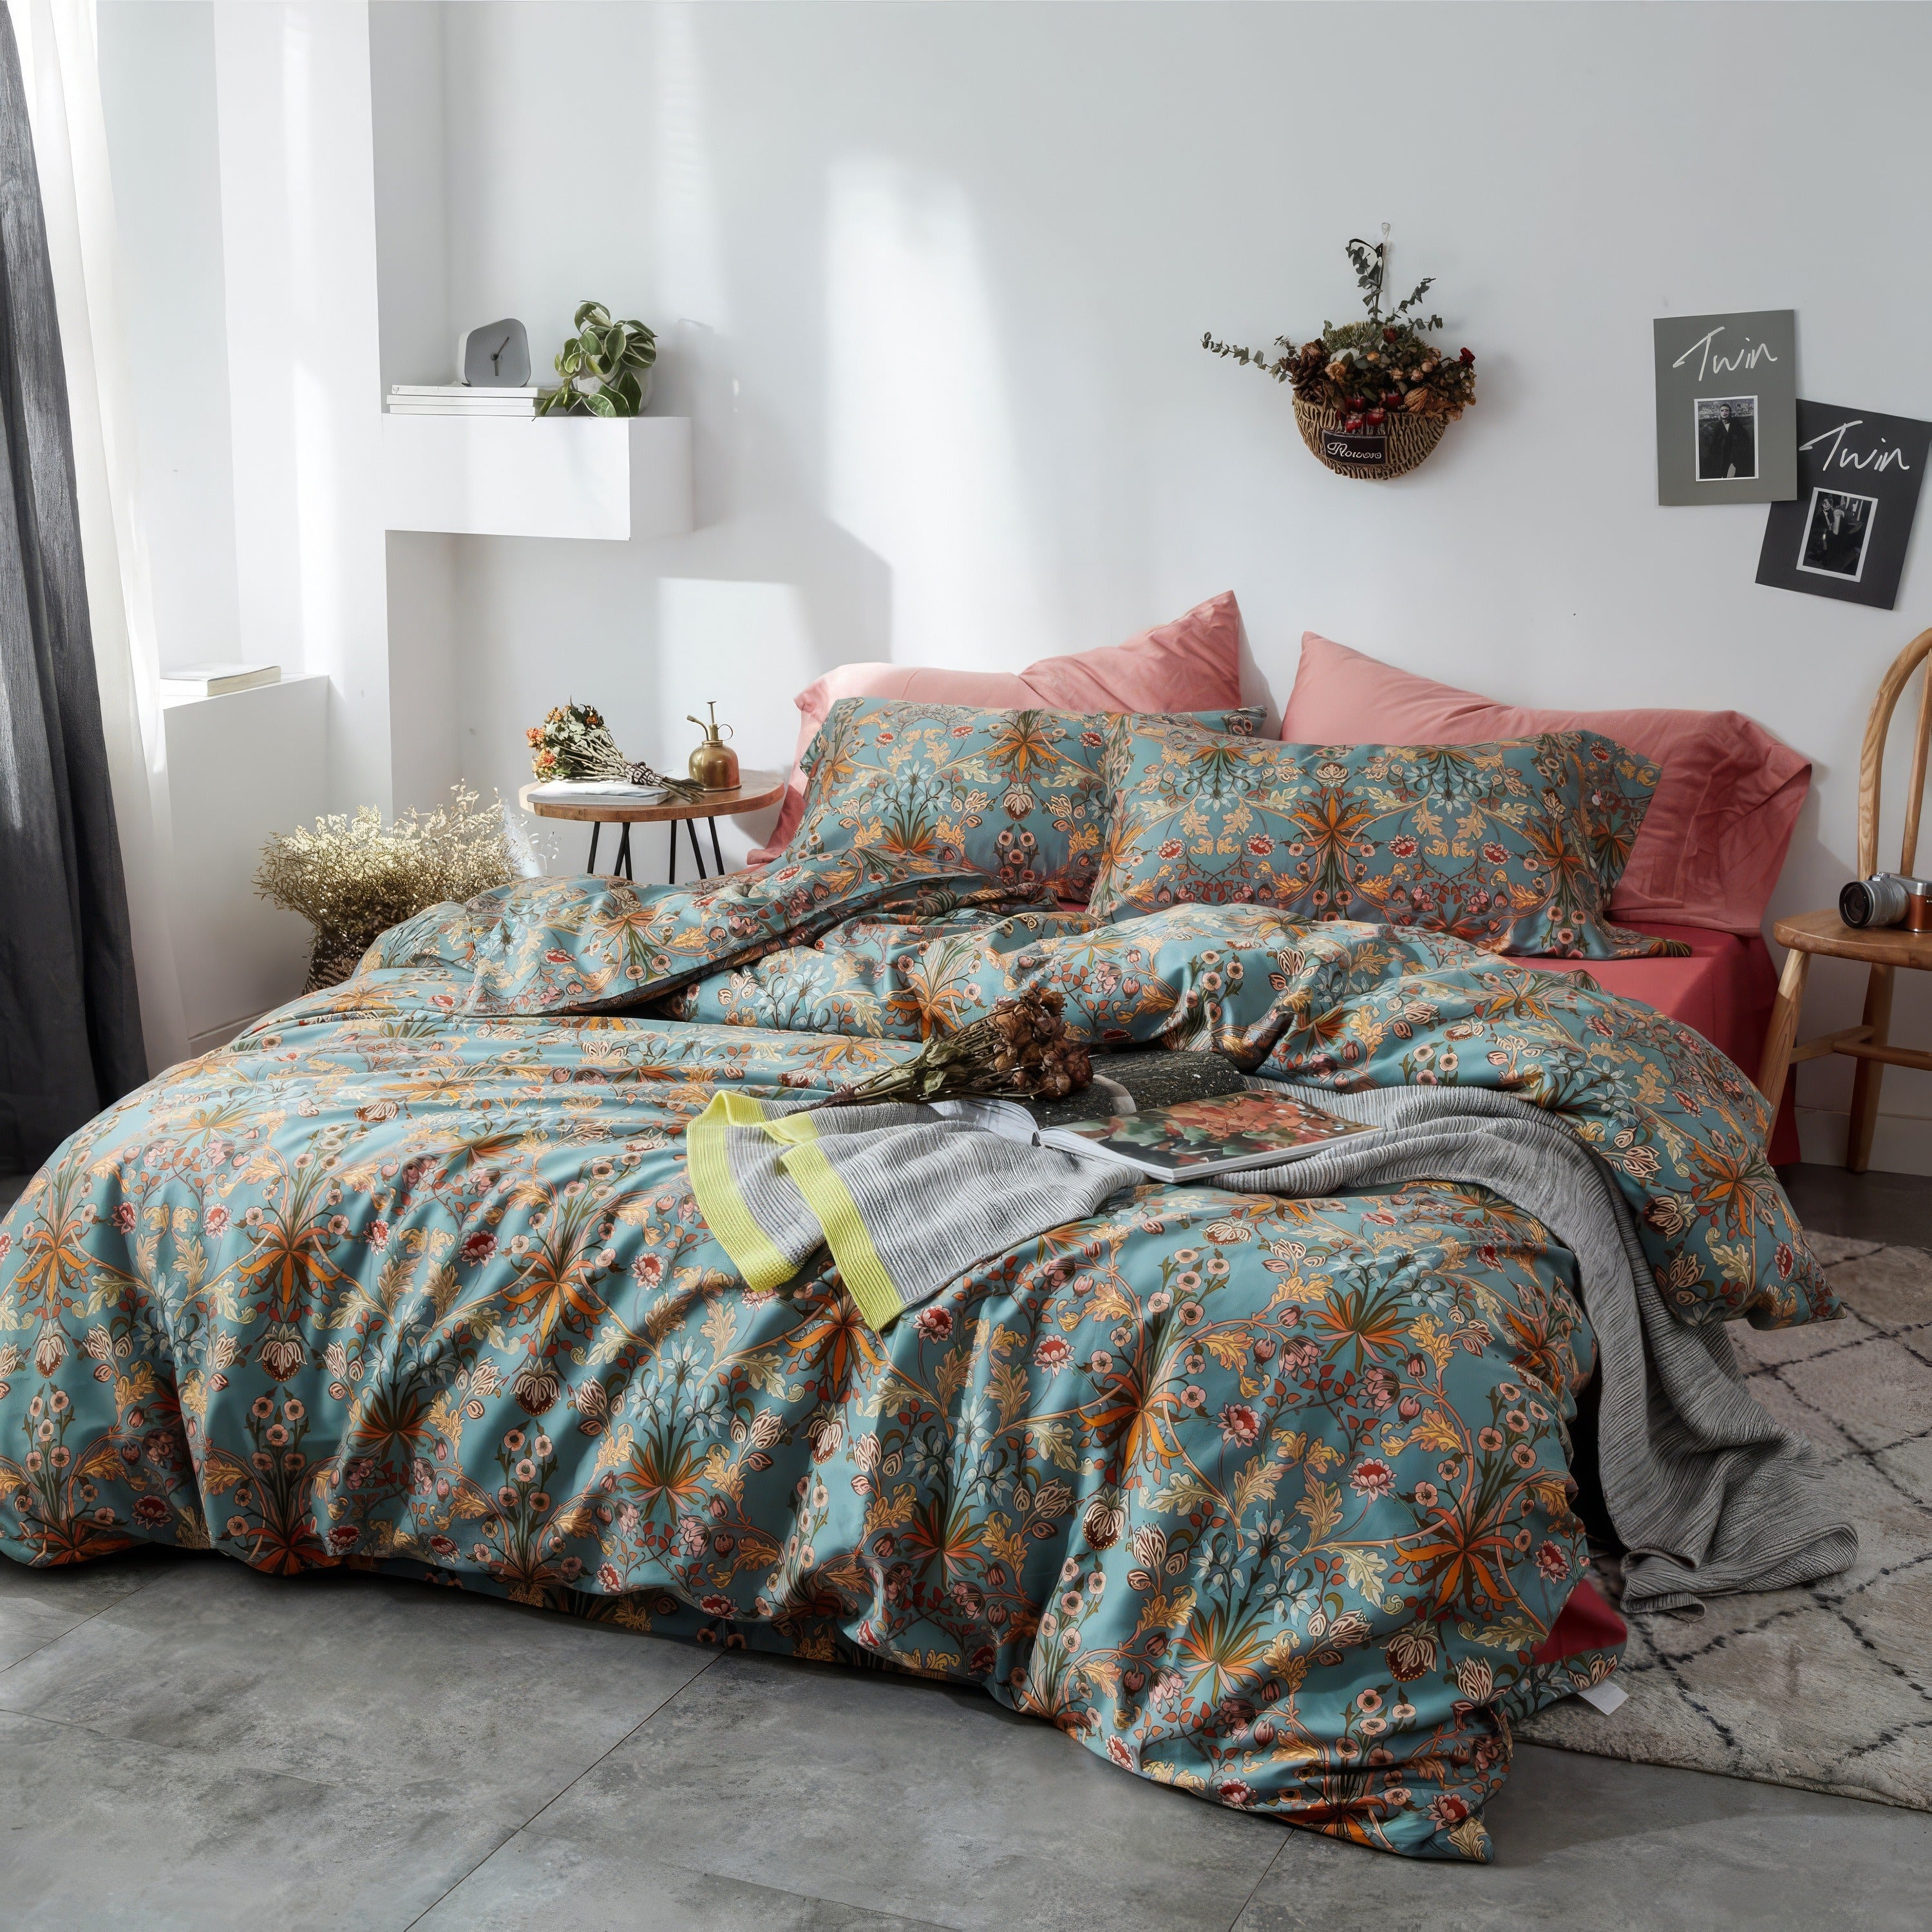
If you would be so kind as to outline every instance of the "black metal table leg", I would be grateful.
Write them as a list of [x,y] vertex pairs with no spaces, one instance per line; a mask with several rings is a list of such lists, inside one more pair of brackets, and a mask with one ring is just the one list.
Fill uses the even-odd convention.
[[596,860],[602,828],[601,822],[593,820],[589,857],[586,872],[594,874],[596,868]]
[[668,884],[676,884],[678,840],[678,824],[675,819],[668,821],[669,838]]
[[631,844],[631,823],[626,820],[622,826],[614,868],[615,874],[630,880],[634,879]]
[[717,874],[722,877],[724,872],[715,815],[707,819]]
[[684,821],[687,828],[693,858],[695,863],[698,878],[702,880],[706,875],[694,819],[688,819]]

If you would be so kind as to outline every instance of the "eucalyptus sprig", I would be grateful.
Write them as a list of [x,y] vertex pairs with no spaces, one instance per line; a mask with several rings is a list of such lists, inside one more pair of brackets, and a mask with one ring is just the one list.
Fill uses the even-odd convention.
[[634,320],[614,320],[603,304],[586,301],[578,307],[572,322],[578,332],[567,339],[554,362],[560,385],[538,398],[538,415],[580,413],[609,418],[634,416],[641,413],[644,401],[642,377],[656,361],[656,336],[649,326]]
[[[1384,316],[1381,304],[1387,266],[1389,226],[1384,224],[1380,244],[1372,244],[1354,237],[1346,244],[1346,252],[1357,271],[1358,286],[1371,322],[1379,325],[1386,320],[1418,329],[1438,329],[1444,325],[1439,314],[1426,318],[1410,314],[1433,284],[1434,277],[1425,277],[1412,292]],[[1324,333],[1333,326],[1324,321]]]

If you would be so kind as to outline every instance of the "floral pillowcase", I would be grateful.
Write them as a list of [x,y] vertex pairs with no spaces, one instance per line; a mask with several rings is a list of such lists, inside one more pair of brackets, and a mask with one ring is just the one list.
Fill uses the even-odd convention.
[[[966,866],[1010,886],[1043,885],[1063,901],[1084,902],[1092,886],[1102,828],[1101,757],[1112,714],[1078,714],[1049,710],[1000,711],[900,700],[849,698],[835,703],[802,762],[809,781],[802,818],[785,856],[790,860],[858,848]],[[1192,722],[1214,732],[1250,737],[1264,715],[1258,707],[1240,707],[1162,722]]]
[[1185,722],[1139,717],[1111,723],[1101,764],[1110,808],[1090,910],[1115,920],[1179,902],[1258,902],[1304,919],[1344,919],[1444,931],[1499,953],[1604,959],[1683,952],[1683,946],[1610,923],[1605,910],[1659,776],[1658,769],[1597,734],[1577,732],[1477,746],[1318,747],[1224,736]]

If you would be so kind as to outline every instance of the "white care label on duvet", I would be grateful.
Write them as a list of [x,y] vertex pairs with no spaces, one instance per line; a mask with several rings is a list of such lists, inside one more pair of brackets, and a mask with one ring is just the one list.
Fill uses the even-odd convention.
[[1580,1689],[1576,1694],[1605,1715],[1612,1714],[1628,1700],[1628,1694],[1611,1681],[1607,1679],[1602,1683]]

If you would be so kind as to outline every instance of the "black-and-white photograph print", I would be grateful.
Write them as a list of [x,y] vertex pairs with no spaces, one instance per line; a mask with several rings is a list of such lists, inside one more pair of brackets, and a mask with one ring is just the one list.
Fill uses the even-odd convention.
[[1876,498],[1816,487],[1814,490],[1797,567],[1800,571],[1834,577],[1855,584],[1861,580],[1871,532],[1876,522]]
[[1696,478],[1700,482],[1754,480],[1758,475],[1758,398],[1753,395],[1729,398],[1698,398],[1694,400],[1696,441]]

